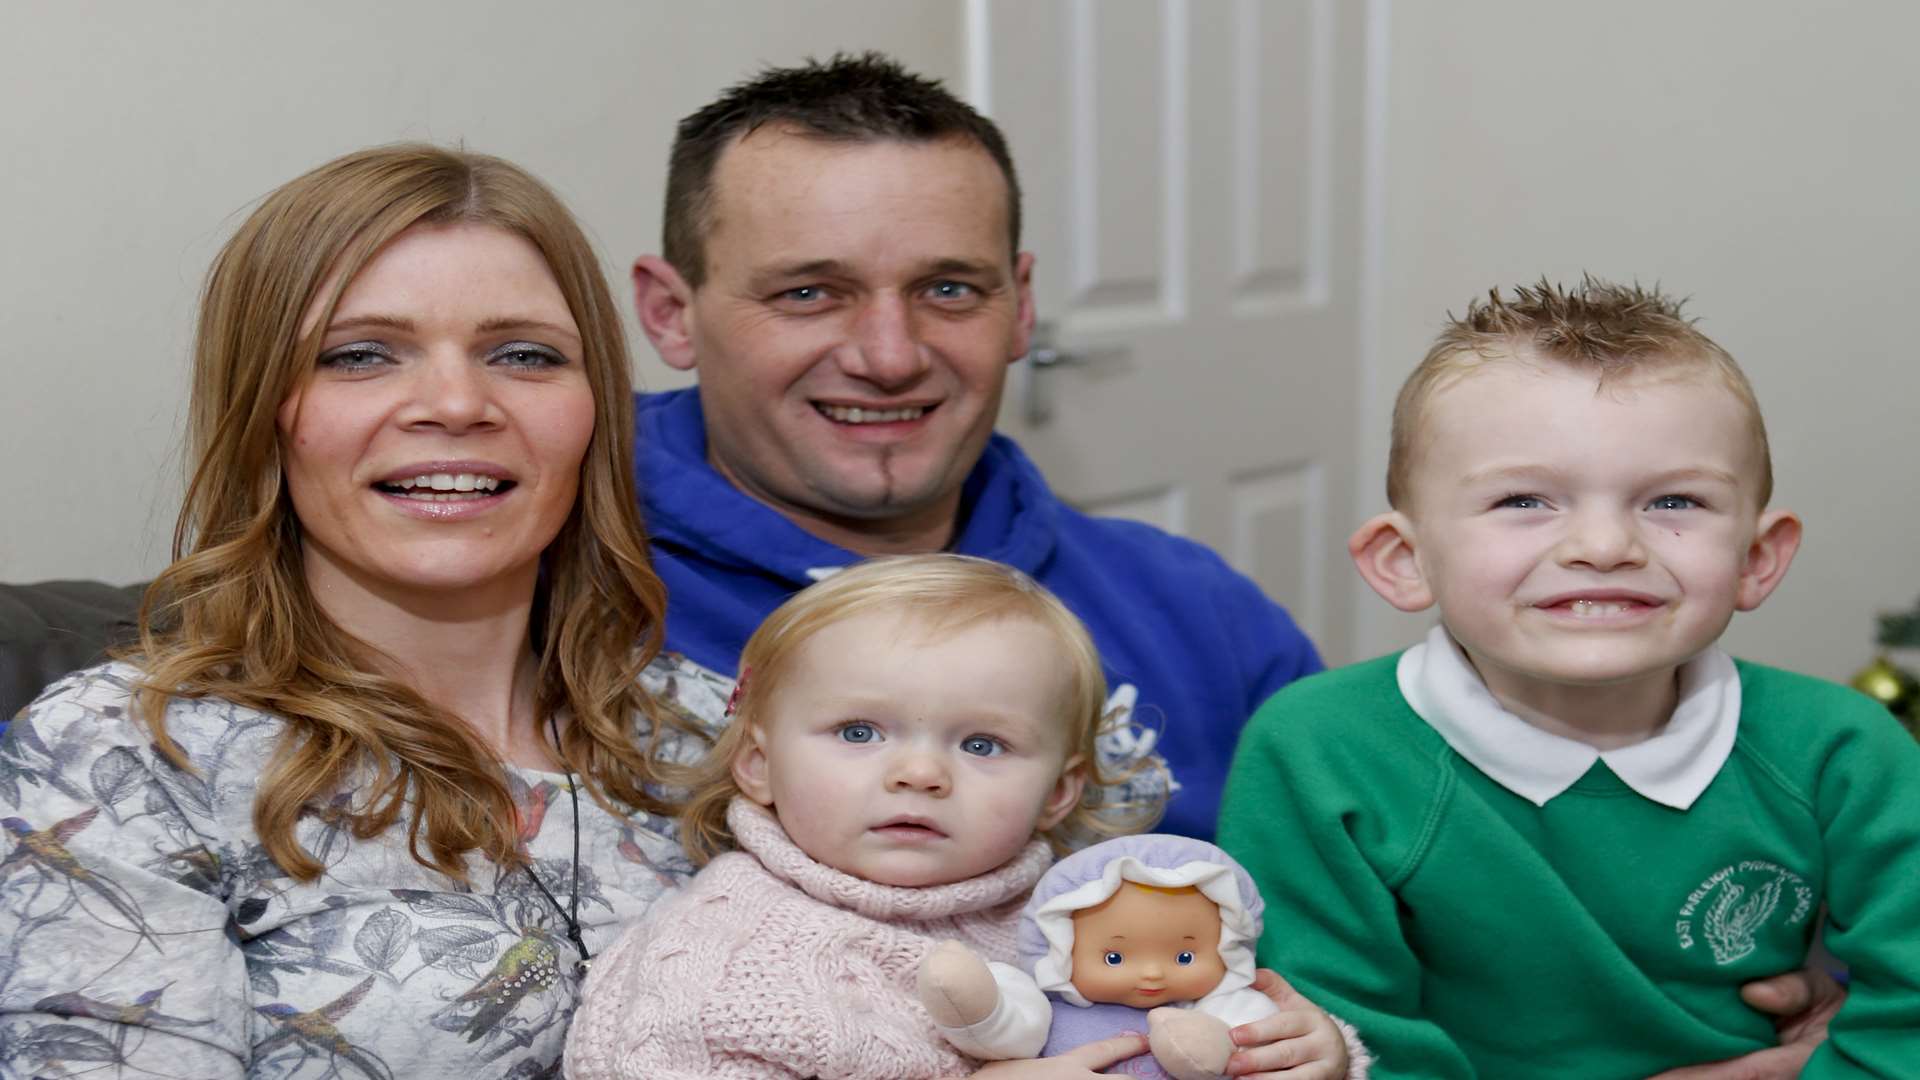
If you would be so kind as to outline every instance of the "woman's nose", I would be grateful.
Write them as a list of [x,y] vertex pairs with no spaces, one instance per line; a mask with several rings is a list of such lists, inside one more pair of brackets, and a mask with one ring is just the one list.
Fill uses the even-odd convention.
[[501,417],[493,398],[487,370],[464,355],[449,353],[431,354],[416,365],[409,401],[401,416],[402,421],[410,426],[436,427],[455,434],[497,426]]

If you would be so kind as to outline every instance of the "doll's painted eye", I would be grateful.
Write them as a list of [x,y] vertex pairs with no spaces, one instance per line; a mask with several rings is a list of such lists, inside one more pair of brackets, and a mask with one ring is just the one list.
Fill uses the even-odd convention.
[[1176,958],[1177,964],[1184,966],[1191,965],[1196,958],[1192,952],[1188,951],[1182,952]]
[[1116,951],[1109,951],[1104,954],[1104,961],[1109,966],[1119,966],[1124,962],[1124,958],[1122,954]]

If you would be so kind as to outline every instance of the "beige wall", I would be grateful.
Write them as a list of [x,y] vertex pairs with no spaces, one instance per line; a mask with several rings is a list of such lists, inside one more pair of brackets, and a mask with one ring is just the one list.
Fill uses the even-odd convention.
[[[521,162],[553,184],[586,224],[621,290],[633,255],[656,249],[665,160],[674,121],[757,67],[845,49],[881,48],[935,77],[959,78],[962,16],[953,0],[738,0],[691,2],[604,0],[535,5],[505,0],[148,3],[141,0],[10,0],[0,7],[0,105],[7,164],[0,171],[0,232],[8,255],[0,266],[0,449],[0,581],[68,576],[137,581],[163,566],[180,484],[179,444],[193,304],[206,264],[257,197],[315,164],[357,147],[403,138],[455,142]],[[671,377],[636,334],[639,376],[647,386],[665,386]]]
[[[1544,4],[1511,0],[1435,3],[1401,0],[1387,6],[1391,58],[1387,74],[1384,223],[1378,259],[1373,386],[1363,429],[1363,513],[1384,509],[1385,424],[1393,393],[1447,312],[1493,284],[1594,274],[1656,283],[1693,299],[1690,309],[1751,374],[1769,424],[1777,476],[1776,502],[1802,513],[1807,541],[1786,583],[1760,611],[1735,618],[1728,642],[1739,654],[1840,678],[1868,659],[1874,611],[1911,605],[1920,588],[1920,383],[1911,322],[1920,276],[1920,70],[1909,53],[1920,36],[1920,6],[1892,0],[1814,5],[1743,0],[1617,0],[1604,4]],[[1399,616],[1366,593],[1357,656],[1403,644],[1426,623]]]
[[[1373,86],[1386,94],[1372,138],[1383,168],[1372,244],[1361,440],[1364,513],[1377,509],[1390,395],[1445,311],[1492,284],[1592,272],[1661,283],[1694,297],[1694,309],[1753,374],[1774,435],[1780,500],[1806,515],[1809,542],[1786,585],[1761,613],[1736,621],[1731,641],[1744,654],[1838,677],[1865,657],[1872,613],[1920,594],[1920,452],[1915,451],[1920,382],[1904,320],[1920,277],[1919,74],[1904,52],[1920,37],[1920,7],[1897,0],[1810,5],[1709,0],[1542,4],[1517,0],[1369,0],[1388,36]],[[756,65],[844,48],[883,47],[922,71],[959,80],[962,0],[566,2],[543,12],[498,0],[396,4],[19,0],[0,7],[0,101],[9,162],[0,172],[1,295],[0,581],[73,575],[135,581],[162,564],[180,470],[177,453],[192,302],[205,264],[254,198],[311,165],[353,147],[405,137],[455,141],[522,161],[556,185],[589,226],[617,283],[632,255],[652,249],[671,122]],[[1404,643],[1420,628],[1356,587],[1359,632],[1343,651],[1361,657]],[[641,380],[657,388],[671,379],[636,335]]]

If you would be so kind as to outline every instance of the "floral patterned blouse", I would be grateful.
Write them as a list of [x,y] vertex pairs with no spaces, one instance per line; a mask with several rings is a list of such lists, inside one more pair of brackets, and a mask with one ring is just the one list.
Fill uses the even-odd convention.
[[[509,769],[532,867],[506,871],[475,855],[465,887],[417,863],[408,852],[404,825],[365,842],[316,815],[301,822],[297,839],[327,867],[312,884],[292,880],[265,854],[250,820],[256,785],[283,721],[221,700],[175,700],[167,726],[198,772],[177,771],[151,747],[148,730],[127,715],[138,669],[114,663],[71,675],[51,687],[13,722],[0,749],[0,1076],[349,1078],[558,1078],[565,1033],[579,993],[578,957],[555,907],[572,894],[574,822],[564,774]],[[612,946],[620,928],[691,873],[664,818],[611,815],[580,793],[579,917],[591,951]],[[665,659],[644,680],[666,706],[693,716],[721,716],[730,684]]]

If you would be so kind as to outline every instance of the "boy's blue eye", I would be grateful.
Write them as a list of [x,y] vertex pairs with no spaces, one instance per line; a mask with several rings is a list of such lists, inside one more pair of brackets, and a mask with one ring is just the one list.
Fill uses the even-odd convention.
[[875,741],[878,736],[878,732],[872,725],[862,722],[856,722],[844,725],[840,728],[838,733],[843,741],[858,744],[866,744]]
[[1683,510],[1693,508],[1700,504],[1690,496],[1674,494],[1659,496],[1649,504],[1651,510]]
[[1504,497],[1496,505],[1500,507],[1530,510],[1544,508],[1544,500],[1535,495],[1519,494]]
[[998,740],[988,736],[980,735],[966,737],[962,742],[961,749],[967,754],[984,757],[996,755],[1004,751],[1004,746]]
[[1176,959],[1177,964],[1184,966],[1191,965],[1195,959],[1195,954],[1189,951],[1184,951],[1179,953]]
[[1114,951],[1109,951],[1104,954],[1103,958],[1107,966],[1114,967],[1120,966],[1124,961],[1124,957],[1120,952]]

